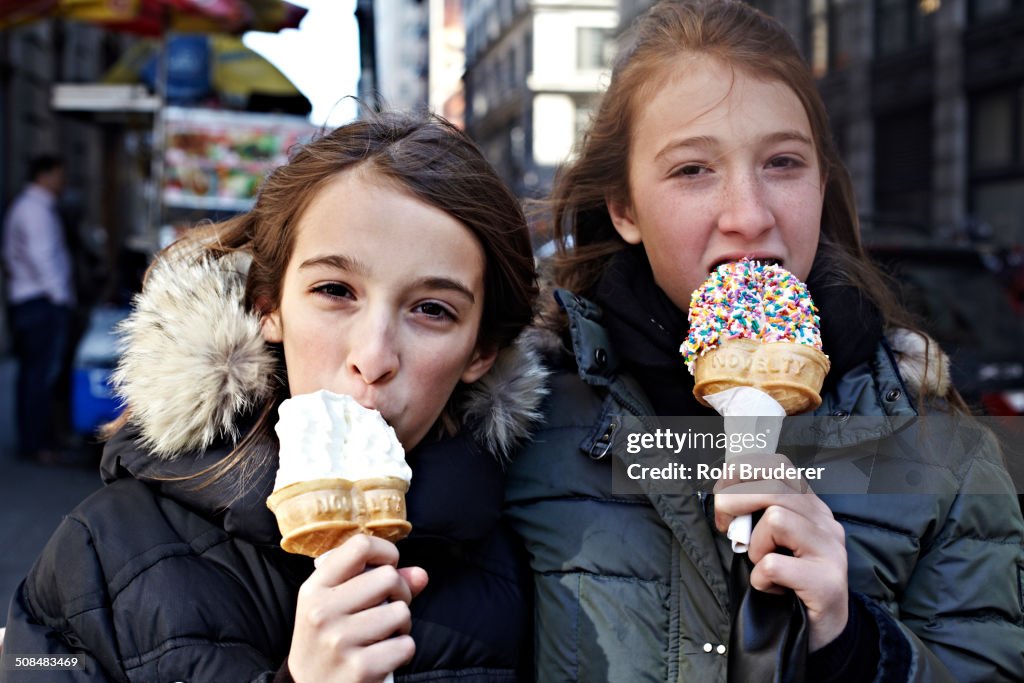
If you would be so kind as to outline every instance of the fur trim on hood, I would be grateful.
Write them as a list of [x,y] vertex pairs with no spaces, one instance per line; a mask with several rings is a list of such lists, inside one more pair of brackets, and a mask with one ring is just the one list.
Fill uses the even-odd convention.
[[[185,453],[204,449],[221,437],[236,441],[240,436],[239,416],[270,396],[279,361],[261,336],[260,317],[244,308],[244,291],[250,256],[239,252],[215,259],[199,248],[179,248],[161,255],[148,273],[143,292],[135,297],[132,314],[119,326],[121,358],[112,378],[116,394],[125,404],[147,450],[160,459],[173,459]],[[502,350],[492,368],[482,379],[460,390],[455,405],[459,424],[471,425],[479,445],[500,458],[507,458],[518,441],[528,436],[531,424],[539,419],[548,374],[535,352],[520,342]]]
[[895,353],[899,372],[910,391],[917,396],[945,396],[951,387],[949,359],[937,342],[926,335],[904,328],[889,329],[888,336],[893,352]]

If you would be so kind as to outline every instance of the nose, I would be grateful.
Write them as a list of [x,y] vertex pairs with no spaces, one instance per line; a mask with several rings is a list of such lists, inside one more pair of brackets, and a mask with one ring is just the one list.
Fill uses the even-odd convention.
[[767,189],[756,174],[740,174],[723,186],[723,194],[718,223],[719,230],[724,233],[734,233],[748,240],[752,240],[775,226],[776,221],[767,196]]
[[399,358],[393,326],[388,316],[382,312],[366,311],[349,331],[351,335],[347,364],[350,371],[368,385],[385,383],[397,373],[399,366]]

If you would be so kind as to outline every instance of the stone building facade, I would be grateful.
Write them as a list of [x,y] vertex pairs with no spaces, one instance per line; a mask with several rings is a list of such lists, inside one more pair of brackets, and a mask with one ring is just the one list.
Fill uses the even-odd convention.
[[618,21],[615,0],[465,0],[462,8],[466,34],[465,91],[465,119],[467,132],[480,144],[488,158],[520,197],[546,195],[556,167],[571,155],[574,142],[587,124],[595,98],[602,89],[601,79],[613,54]]

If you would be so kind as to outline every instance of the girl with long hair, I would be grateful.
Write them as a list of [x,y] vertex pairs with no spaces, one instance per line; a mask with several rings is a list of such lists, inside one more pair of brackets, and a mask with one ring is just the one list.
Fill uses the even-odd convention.
[[719,265],[748,258],[782,266],[806,282],[820,312],[823,347],[831,362],[814,428],[832,452],[869,460],[896,442],[895,421],[928,415],[961,416],[963,404],[948,378],[947,362],[937,345],[918,332],[862,249],[851,183],[830,135],[826,113],[811,72],[782,25],[742,2],[730,0],[663,0],[637,20],[613,69],[610,83],[573,160],[558,175],[550,202],[558,253],[550,269],[555,290],[542,322],[554,375],[543,426],[512,465],[506,511],[528,546],[535,575],[537,671],[542,680],[686,681],[743,680],[744,667],[737,594],[729,592],[735,562],[722,533],[734,517],[761,512],[750,542],[750,588],[795,596],[807,618],[800,633],[806,654],[792,669],[746,680],[794,680],[833,681],[1017,681],[1024,670],[1024,619],[1020,594],[1024,525],[995,443],[974,430],[958,431],[942,447],[970,452],[966,467],[900,441],[942,485],[918,495],[840,494],[842,482],[773,482],[759,493],[737,494],[720,482],[716,496],[649,480],[616,490],[612,471],[641,461],[622,445],[627,420],[656,425],[644,416],[712,416],[693,396],[694,383],[678,353],[687,336],[690,295]]
[[[4,652],[75,656],[85,669],[66,673],[73,680],[176,681],[379,681],[396,668],[396,680],[513,681],[528,668],[528,598],[522,552],[500,517],[504,461],[529,428],[544,391],[544,373],[534,356],[514,341],[532,317],[536,285],[529,235],[518,203],[465,134],[436,117],[381,114],[336,129],[303,146],[266,179],[250,212],[195,231],[157,256],[126,325],[116,383],[126,410],[110,431],[101,467],[107,485],[66,516],[12,601]],[[281,551],[277,522],[265,505],[278,467],[277,409],[286,398],[322,389],[349,396],[387,419],[404,448],[414,476],[406,502],[413,533],[398,544],[359,534],[314,562]],[[8,668],[3,676],[19,681],[22,675]]]

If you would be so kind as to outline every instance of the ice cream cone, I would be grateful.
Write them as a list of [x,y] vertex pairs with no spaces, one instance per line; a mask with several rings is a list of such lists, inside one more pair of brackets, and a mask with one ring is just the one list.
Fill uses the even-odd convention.
[[821,404],[820,389],[831,364],[826,355],[812,346],[788,342],[763,343],[752,339],[735,338],[726,340],[694,361],[695,385],[692,393],[703,405],[709,405],[703,397],[739,386],[755,387],[768,394],[782,405],[788,415],[794,415],[816,408]]
[[405,537],[412,528],[407,520],[404,496],[408,489],[408,481],[391,477],[355,481],[336,478],[304,480],[273,491],[266,503],[276,517],[282,534],[281,547],[288,552],[316,557],[341,544],[354,534],[365,533],[384,538],[393,542]]
[[378,411],[363,407],[353,397],[321,390],[294,396],[281,403],[275,428],[279,441],[278,468],[274,490],[266,503],[276,516],[282,535],[281,547],[287,551],[316,557],[341,544],[354,534],[365,533],[396,542],[409,534],[412,525],[406,519],[405,497],[412,475],[394,430]]
[[406,519],[405,494],[408,490],[408,482],[392,477],[357,480],[353,491],[353,498],[361,501],[361,517],[364,533],[395,542],[407,536],[411,530],[411,525]]

